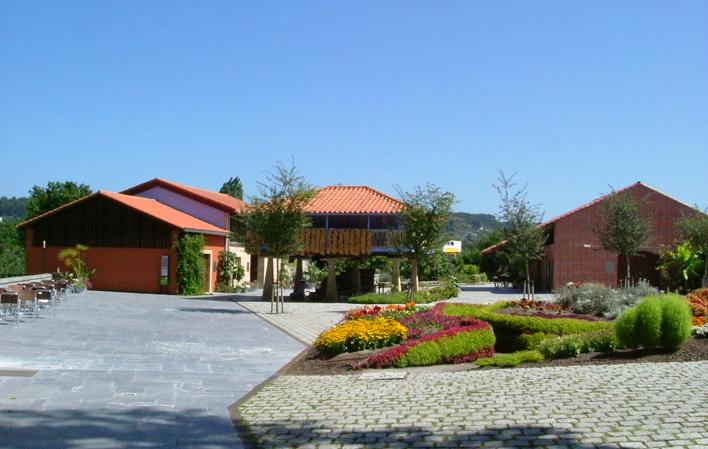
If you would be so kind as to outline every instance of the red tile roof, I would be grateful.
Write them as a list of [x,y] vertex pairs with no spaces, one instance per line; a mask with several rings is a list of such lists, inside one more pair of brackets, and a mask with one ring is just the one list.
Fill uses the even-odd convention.
[[318,214],[393,214],[400,213],[404,202],[367,186],[351,186],[337,185],[323,187],[319,189],[315,197],[306,208],[309,213]]
[[152,199],[139,197],[106,191],[99,191],[95,193],[74,201],[48,212],[21,223],[18,227],[23,227],[30,224],[55,214],[76,204],[98,196],[106,197],[115,201],[185,231],[206,233],[222,235],[227,235],[229,230],[218,227]]
[[243,201],[225,194],[195,187],[180,183],[175,182],[160,178],[156,178],[125,190],[120,193],[132,195],[146,190],[155,186],[161,186],[170,190],[185,194],[193,198],[204,201],[228,212],[235,213],[242,211],[247,204]]

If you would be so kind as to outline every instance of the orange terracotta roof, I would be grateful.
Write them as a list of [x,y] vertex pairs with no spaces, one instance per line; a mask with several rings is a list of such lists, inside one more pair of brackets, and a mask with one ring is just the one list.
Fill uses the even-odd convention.
[[404,202],[367,186],[351,186],[337,185],[324,187],[319,189],[317,194],[307,207],[307,211],[314,214],[393,214],[400,213]]
[[125,190],[120,193],[132,195],[148,189],[154,186],[158,185],[174,191],[186,194],[191,197],[202,200],[215,206],[233,213],[241,212],[247,205],[244,201],[225,194],[195,187],[180,183],[175,182],[160,178],[156,178]]
[[99,191],[91,195],[86,196],[22,223],[17,227],[22,227],[40,220],[55,214],[76,204],[98,196],[106,197],[159,220],[185,231],[224,235],[228,234],[229,230],[221,228],[201,220],[195,217],[170,207],[156,200],[106,191]]

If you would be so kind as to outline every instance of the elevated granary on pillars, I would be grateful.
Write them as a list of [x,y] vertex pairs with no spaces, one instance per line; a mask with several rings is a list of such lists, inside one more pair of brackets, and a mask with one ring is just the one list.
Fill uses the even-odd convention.
[[[406,251],[398,246],[396,235],[401,232],[400,216],[403,206],[403,201],[366,186],[351,186],[335,185],[321,188],[307,207],[313,226],[303,233],[303,249],[298,257],[319,258],[328,262],[328,277],[325,295],[330,300],[336,299],[337,292],[336,277],[336,264],[342,259],[362,259],[376,255],[390,257],[396,257],[398,261],[405,256]],[[357,272],[358,268],[354,268],[351,281],[355,289],[360,288],[361,278]],[[398,287],[400,290],[400,269],[398,275]]]

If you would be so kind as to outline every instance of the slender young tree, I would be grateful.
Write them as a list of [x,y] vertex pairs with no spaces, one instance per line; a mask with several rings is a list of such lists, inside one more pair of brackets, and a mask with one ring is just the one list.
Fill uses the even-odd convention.
[[702,282],[702,287],[708,287],[708,208],[705,212],[696,206],[694,215],[684,217],[678,221],[677,226],[682,237],[690,242],[693,247],[702,253],[704,260],[704,270]]
[[221,193],[227,194],[235,198],[242,200],[244,195],[243,186],[240,179],[237,175],[236,177],[230,177],[228,181],[224,182],[222,186],[219,191]]
[[403,231],[400,235],[400,246],[410,251],[411,267],[411,294],[416,295],[418,288],[418,267],[421,261],[425,260],[435,251],[441,249],[444,239],[444,232],[452,212],[452,207],[455,202],[454,194],[442,190],[438,187],[430,184],[423,186],[416,186],[412,192],[397,191],[404,204],[401,214],[401,223]]
[[649,242],[650,237],[651,223],[650,219],[642,214],[641,209],[643,201],[636,198],[627,192],[612,192],[602,202],[603,211],[596,233],[604,249],[625,257],[626,269],[624,285],[629,287],[631,276],[631,266],[630,259],[638,253],[641,248]]
[[493,185],[501,199],[499,218],[505,225],[501,232],[503,237],[506,241],[503,248],[510,266],[512,260],[517,259],[523,262],[525,277],[525,290],[531,293],[530,261],[542,259],[547,238],[545,231],[540,225],[544,216],[538,205],[531,204],[527,199],[526,186],[518,190],[514,181],[515,175],[507,177],[503,171],[499,171],[498,183]]
[[[294,165],[288,168],[279,163],[274,173],[267,174],[267,182],[258,184],[259,194],[251,198],[251,205],[245,212],[242,218],[246,226],[247,245],[263,255],[276,259],[275,272],[280,273],[280,261],[298,252],[302,248],[301,233],[312,224],[305,210],[306,205],[311,201],[317,191],[298,173]],[[273,280],[272,275],[266,277],[263,294],[263,298],[273,300]],[[278,288],[275,298],[275,307],[277,313],[279,303],[282,311],[282,288]]]

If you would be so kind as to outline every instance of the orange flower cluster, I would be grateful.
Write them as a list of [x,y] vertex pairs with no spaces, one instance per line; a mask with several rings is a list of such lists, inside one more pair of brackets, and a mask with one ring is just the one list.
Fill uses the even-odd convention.
[[692,326],[696,327],[700,327],[704,325],[708,322],[708,319],[704,316],[697,316],[699,317],[694,316],[693,318],[692,316]]
[[702,288],[693,291],[686,296],[693,313],[694,317],[704,317],[708,315],[708,288]]

